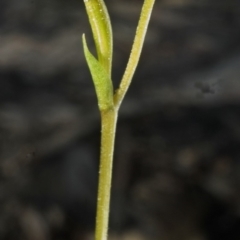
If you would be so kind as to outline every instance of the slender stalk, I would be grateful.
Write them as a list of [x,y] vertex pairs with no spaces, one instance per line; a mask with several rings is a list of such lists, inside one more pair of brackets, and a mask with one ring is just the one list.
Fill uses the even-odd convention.
[[101,148],[100,159],[99,182],[98,190],[97,207],[97,216],[96,221],[95,240],[106,240],[107,236],[109,216],[110,194],[111,187],[112,169],[114,148],[116,125],[118,113],[115,108],[108,109],[110,110],[101,111]]
[[114,101],[116,106],[120,106],[121,103],[128,89],[135,71],[138,64],[144,41],[151,14],[155,0],[145,0],[142,9],[137,29],[129,59],[127,66],[120,84],[120,86],[116,93],[114,97]]
[[101,64],[105,69],[107,73],[111,76],[112,62],[112,53],[113,49],[112,30],[111,24],[109,16],[107,9],[103,0],[84,0],[85,5],[89,20],[91,26],[94,39],[98,57],[98,59]]
[[[111,27],[109,17],[105,6],[103,0],[84,0],[86,6],[93,32],[98,55],[98,61],[92,56],[88,49],[84,37],[83,40],[85,56],[87,60],[93,79],[97,94],[101,116],[101,144],[100,163],[99,180],[97,206],[96,228],[95,233],[95,240],[107,240],[108,225],[109,219],[109,215],[110,195],[114,146],[118,110],[131,82],[134,73],[140,57],[149,21],[155,0],[145,0],[142,9],[133,45],[127,66],[118,90],[116,92],[113,98],[112,94],[111,73],[112,43]],[[101,69],[105,67],[106,73]]]

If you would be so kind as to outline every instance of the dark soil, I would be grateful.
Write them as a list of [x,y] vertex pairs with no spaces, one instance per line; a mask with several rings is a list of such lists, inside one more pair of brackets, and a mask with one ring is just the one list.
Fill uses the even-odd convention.
[[[238,0],[195,0],[169,1],[163,0],[156,2],[141,60],[130,89],[120,111],[114,165],[109,239],[134,240],[240,240],[240,63],[240,5]],[[0,192],[0,240],[90,240],[94,229],[100,131],[96,98],[81,46],[81,34],[85,31],[91,50],[93,46],[91,33],[82,1],[9,0],[0,2]],[[142,2],[112,0],[107,2],[112,20],[115,43],[114,48],[113,79],[116,87],[126,64]]]

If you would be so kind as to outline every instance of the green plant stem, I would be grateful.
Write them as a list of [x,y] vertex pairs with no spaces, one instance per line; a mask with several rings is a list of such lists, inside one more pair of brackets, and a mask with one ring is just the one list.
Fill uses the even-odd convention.
[[107,9],[103,0],[84,0],[88,17],[89,17],[89,21],[91,26],[94,39],[98,57],[98,60],[104,68],[109,75],[111,77],[112,59],[113,44],[112,35],[112,29],[110,20],[109,15]]
[[142,8],[140,17],[133,44],[128,63],[122,79],[120,85],[119,89],[117,90],[115,95],[114,98],[115,105],[119,107],[128,89],[135,71],[138,64],[143,45],[150,18],[153,7],[155,0],[145,0]]
[[116,92],[114,96],[114,106],[109,108],[106,110],[100,110],[101,116],[101,147],[100,160],[99,183],[98,189],[97,210],[96,225],[95,236],[95,240],[107,240],[108,225],[109,219],[109,213],[110,197],[111,185],[112,173],[113,157],[117,118],[118,114],[118,110],[131,82],[133,76],[139,60],[143,45],[148,25],[155,0],[145,0],[142,9],[133,45],[127,66],[118,90]]
[[118,113],[117,109],[112,108],[101,112],[101,148],[100,159],[99,182],[98,190],[97,207],[96,229],[95,234],[95,240],[106,240],[107,236],[109,216],[110,194],[111,187],[112,169],[113,159],[114,145],[115,139],[116,125]]

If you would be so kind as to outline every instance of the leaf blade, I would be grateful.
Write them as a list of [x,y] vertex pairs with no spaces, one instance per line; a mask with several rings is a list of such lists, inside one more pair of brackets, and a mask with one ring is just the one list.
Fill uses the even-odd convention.
[[102,65],[110,76],[111,76],[112,61],[113,47],[113,43],[112,30],[110,18],[105,4],[103,0],[84,0],[84,2],[89,20],[90,23],[97,52],[98,60]]
[[86,41],[84,33],[82,37],[83,44],[84,54],[91,74],[95,88],[96,93],[97,95],[98,103],[100,110],[106,110],[113,107],[114,103],[113,102],[113,87],[112,82],[109,76],[109,75],[104,68],[97,59],[93,56],[89,50]]

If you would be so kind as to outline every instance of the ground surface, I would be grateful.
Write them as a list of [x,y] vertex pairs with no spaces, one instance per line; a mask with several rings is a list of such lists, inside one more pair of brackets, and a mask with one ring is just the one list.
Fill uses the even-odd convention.
[[[133,83],[121,109],[116,145],[110,230],[110,240],[133,240],[158,239],[165,240],[191,240],[240,239],[240,87],[240,4],[238,0],[203,0],[199,1],[185,0],[163,0],[156,3],[139,67],[135,75]],[[84,31],[91,47],[91,34],[82,2],[61,0],[8,0],[0,3],[0,208],[0,239],[9,240],[78,240],[91,239],[94,225],[99,139],[99,118],[95,95],[88,70],[83,55],[80,36]],[[125,67],[142,1],[107,1],[115,32],[113,78],[116,87]]]

